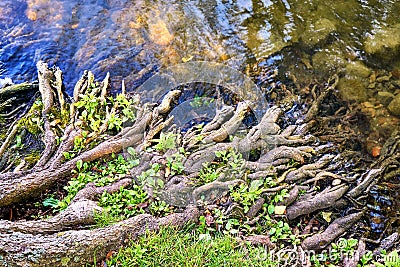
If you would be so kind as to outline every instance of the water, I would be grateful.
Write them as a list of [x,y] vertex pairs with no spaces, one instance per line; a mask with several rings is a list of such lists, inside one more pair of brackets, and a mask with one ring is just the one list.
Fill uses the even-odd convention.
[[[157,71],[190,60],[219,62],[245,73],[256,65],[262,70],[253,78],[260,85],[268,89],[275,83],[295,82],[300,85],[305,85],[316,79],[323,81],[338,72],[342,78],[338,89],[345,100],[367,103],[362,106],[371,124],[368,129],[370,141],[381,145],[393,129],[400,126],[399,118],[387,112],[379,113],[375,107],[381,105],[384,109],[389,106],[388,98],[379,98],[379,92],[393,95],[400,94],[400,17],[400,1],[388,0],[339,0],[335,1],[309,0],[264,0],[260,1],[240,0],[199,0],[195,1],[161,0],[157,1],[129,0],[0,0],[0,78],[9,77],[15,82],[32,81],[37,79],[35,63],[39,60],[44,60],[62,69],[66,86],[69,93],[84,70],[89,69],[101,80],[109,70],[114,88],[119,88],[123,78],[128,90],[132,90]],[[377,207],[388,203],[376,200]]]
[[[23,1],[3,0],[0,3],[0,77],[11,77],[17,82],[36,79],[35,61],[45,60],[60,67],[64,71],[65,81],[71,88],[85,69],[90,69],[101,78],[110,70],[114,82],[125,79],[128,86],[134,87],[135,74],[150,64],[158,67],[164,67],[181,62],[185,59],[217,61],[240,69],[247,63],[269,57],[287,47],[286,54],[289,58],[286,68],[291,64],[295,72],[304,73],[304,66],[301,62],[312,62],[313,72],[325,76],[343,66],[345,61],[357,58],[373,66],[387,65],[389,62],[379,62],[373,57],[368,57],[364,51],[365,40],[378,29],[399,23],[398,18],[400,3],[396,1],[335,1],[331,4],[324,1],[224,1],[220,0],[196,1],[175,1],[73,0],[27,0]],[[330,62],[328,66],[312,59],[313,54],[326,50]],[[324,30],[315,29],[322,18],[334,28],[328,29],[329,35],[326,39]]]

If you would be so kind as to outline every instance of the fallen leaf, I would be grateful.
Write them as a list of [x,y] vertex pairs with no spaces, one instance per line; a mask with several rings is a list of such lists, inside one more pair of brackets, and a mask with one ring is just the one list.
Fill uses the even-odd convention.
[[109,251],[106,256],[106,260],[110,260],[112,256],[117,252],[114,251]]
[[183,57],[182,60],[184,63],[188,62],[193,59],[193,55],[191,55],[187,57]]
[[209,226],[214,223],[214,219],[212,215],[209,211],[206,211],[205,214],[205,221],[207,226]]
[[322,216],[325,221],[329,223],[330,221],[331,223],[331,218],[332,212],[322,212]]
[[285,214],[286,210],[286,206],[275,206],[275,207],[274,211],[275,215],[281,215]]
[[171,171],[169,167],[166,167],[165,170],[165,175],[163,175],[167,178],[171,173]]
[[149,204],[146,200],[146,202],[141,203],[137,205],[137,209],[138,207],[139,209],[148,207],[148,203]]
[[373,157],[377,157],[379,156],[381,151],[381,147],[379,146],[374,146],[371,150],[371,154]]
[[53,120],[50,124],[50,126],[54,127],[56,125],[62,122],[61,121],[60,119],[57,119]]

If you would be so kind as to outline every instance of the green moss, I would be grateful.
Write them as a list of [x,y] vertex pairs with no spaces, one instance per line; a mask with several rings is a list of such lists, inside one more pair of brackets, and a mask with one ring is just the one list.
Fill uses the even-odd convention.
[[28,165],[29,168],[34,166],[36,164],[40,157],[40,152],[35,150],[30,151],[25,157],[25,160]]
[[42,132],[41,123],[41,113],[43,105],[41,101],[37,100],[32,106],[30,110],[28,111],[27,115],[22,118],[18,123],[19,128],[24,128],[31,133],[31,134],[36,135],[40,134]]
[[20,84],[16,84],[2,88],[0,91],[0,95],[2,96],[6,96],[18,93],[21,93],[25,91],[29,91],[38,86],[30,83],[22,83]]

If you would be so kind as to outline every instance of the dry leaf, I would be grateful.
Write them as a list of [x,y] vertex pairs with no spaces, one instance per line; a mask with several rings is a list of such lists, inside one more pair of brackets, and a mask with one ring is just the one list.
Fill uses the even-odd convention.
[[205,214],[205,221],[207,226],[209,226],[214,223],[214,219],[212,215],[209,211],[206,211]]
[[193,59],[193,55],[191,55],[187,57],[183,57],[182,60],[184,63],[188,62]]
[[332,212],[322,212],[322,216],[325,221],[329,223],[330,221],[331,223],[331,218]]
[[275,215],[282,215],[286,213],[286,206],[275,206],[275,207],[274,211]]

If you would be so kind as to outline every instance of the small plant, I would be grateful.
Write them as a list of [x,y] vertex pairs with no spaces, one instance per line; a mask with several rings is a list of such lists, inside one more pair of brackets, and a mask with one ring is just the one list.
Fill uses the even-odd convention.
[[168,204],[164,201],[156,200],[157,201],[152,201],[149,207],[150,213],[155,216],[165,216],[172,213],[173,211],[173,207]]
[[74,144],[73,151],[76,152],[80,152],[85,149],[86,145],[86,144],[85,140],[88,134],[88,131],[82,131],[82,132],[81,136],[76,136],[74,139]]
[[[58,203],[58,208],[61,210],[65,209],[76,195],[78,191],[85,187],[89,182],[94,182],[96,186],[104,186],[112,183],[128,174],[131,169],[139,164],[139,160],[132,156],[131,156],[126,159],[121,155],[117,156],[113,155],[111,160],[107,161],[98,161],[90,163],[79,160],[76,164],[78,170],[73,171],[76,176],[72,178],[64,188],[68,193],[66,197]],[[64,158],[67,154],[64,154]]]
[[378,267],[399,267],[400,265],[400,258],[397,251],[395,251],[397,250],[393,251],[388,254],[386,254],[386,251],[381,251],[381,256],[383,260],[383,263],[378,262],[374,261],[373,264]]
[[52,196],[51,196],[47,198],[42,202],[44,203],[42,203],[44,207],[49,207],[54,208],[58,207],[58,205],[60,201],[57,199],[56,199]]
[[292,230],[289,225],[285,222],[281,221],[277,221],[279,222],[273,224],[269,232],[271,242],[276,242],[279,240],[284,240],[293,239]]
[[234,201],[238,202],[244,206],[244,212],[246,213],[254,202],[254,201],[258,199],[263,191],[262,185],[263,187],[264,181],[262,180],[253,180],[250,184],[250,186],[244,183],[241,184],[237,187],[230,187],[230,195]]
[[[91,132],[99,132],[102,124],[106,124],[108,130],[113,130],[120,131],[124,122],[129,121],[134,121],[135,119],[134,105],[138,99],[128,100],[124,94],[118,94],[115,98],[111,97],[105,99],[101,96],[97,97],[92,93],[79,95],[79,100],[74,104],[76,108],[81,110],[79,119],[83,122],[83,128]],[[97,84],[93,83],[89,86],[95,91],[99,89]]]
[[169,132],[169,133],[164,134],[166,133],[162,132],[160,134],[160,138],[151,140],[152,142],[156,142],[158,144],[154,145],[154,148],[159,151],[164,152],[170,149],[172,149],[176,147],[176,143],[177,135]]
[[183,159],[184,159],[184,155],[180,153],[176,153],[169,157],[167,157],[167,166],[172,176],[176,174],[182,174],[184,170]]
[[195,182],[196,185],[203,185],[212,182],[218,178],[220,174],[220,172],[216,170],[215,169],[215,168],[211,163],[207,162],[205,163],[203,163],[203,168],[200,170],[199,175]]
[[112,218],[116,218],[117,220],[130,218],[131,217],[145,212],[140,205],[146,201],[148,196],[146,192],[140,187],[134,184],[131,189],[127,189],[121,188],[119,192],[111,194],[104,192],[100,198],[99,205],[104,208],[104,211]]
[[313,255],[309,260],[314,263],[314,265],[318,267],[323,266],[335,266],[344,260],[345,257],[350,257],[354,255],[354,250],[356,249],[358,242],[356,239],[349,239],[340,238],[336,242],[331,244],[331,248],[329,251],[325,251],[319,254]]
[[146,185],[151,187],[156,190],[159,188],[163,188],[164,186],[164,181],[160,178],[159,171],[161,166],[157,163],[154,163],[151,168],[143,172],[137,177],[142,186]]
[[372,251],[367,251],[361,258],[359,262],[361,263],[357,264],[358,267],[369,266],[369,264],[372,260],[373,259],[373,255]]
[[271,197],[269,202],[268,205],[268,212],[269,214],[273,214],[275,211],[275,205],[280,202],[283,201],[284,198],[288,196],[288,191],[287,189],[283,189]]
[[233,149],[231,149],[224,151],[216,151],[215,153],[216,157],[216,161],[211,163],[207,162],[203,164],[203,168],[200,170],[199,175],[193,182],[196,185],[203,185],[212,182],[218,178],[223,172],[227,179],[229,179],[229,175],[236,177],[234,178],[240,177],[243,173],[243,169],[244,161],[240,153],[236,153]]

